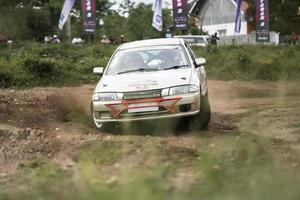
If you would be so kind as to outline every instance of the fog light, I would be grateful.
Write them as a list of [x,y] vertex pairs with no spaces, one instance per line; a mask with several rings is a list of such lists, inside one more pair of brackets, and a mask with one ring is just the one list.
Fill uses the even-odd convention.
[[111,117],[110,112],[101,112],[100,116],[101,116],[102,119],[110,119]]
[[187,112],[191,110],[191,104],[184,104],[179,106],[179,111],[182,112]]

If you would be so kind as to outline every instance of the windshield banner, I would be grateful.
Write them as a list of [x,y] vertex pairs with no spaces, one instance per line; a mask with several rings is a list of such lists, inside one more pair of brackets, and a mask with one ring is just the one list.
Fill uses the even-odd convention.
[[256,41],[259,42],[270,42],[269,25],[269,1],[267,0],[256,0],[256,25]]
[[74,4],[75,0],[65,0],[63,8],[60,16],[59,23],[59,28],[61,31],[64,25],[67,20],[71,10]]
[[187,0],[172,0],[173,4],[173,15],[174,25],[176,29],[178,29],[183,30],[188,29],[188,23],[187,6]]
[[83,25],[84,31],[85,33],[89,33],[93,34],[95,32],[96,28],[96,18],[95,14],[96,8],[95,0],[82,0],[82,7]]
[[163,24],[162,19],[162,0],[156,0],[155,3],[153,18],[152,22],[152,26],[158,30],[158,31],[162,31],[162,22]]

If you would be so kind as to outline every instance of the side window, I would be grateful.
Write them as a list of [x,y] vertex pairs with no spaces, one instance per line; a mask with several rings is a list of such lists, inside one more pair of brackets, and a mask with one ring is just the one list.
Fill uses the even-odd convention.
[[188,52],[191,57],[193,61],[194,63],[196,58],[192,50],[188,44],[186,43],[185,42],[186,49],[187,47]]

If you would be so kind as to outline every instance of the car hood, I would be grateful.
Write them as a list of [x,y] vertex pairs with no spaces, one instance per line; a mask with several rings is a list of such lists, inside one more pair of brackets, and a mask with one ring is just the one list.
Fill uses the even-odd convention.
[[96,87],[95,92],[119,92],[136,91],[149,90],[165,88],[174,86],[179,85],[189,84],[192,72],[192,67],[187,69],[183,69],[169,70],[150,72],[145,72],[129,73],[117,75],[111,75],[103,76],[101,80]]

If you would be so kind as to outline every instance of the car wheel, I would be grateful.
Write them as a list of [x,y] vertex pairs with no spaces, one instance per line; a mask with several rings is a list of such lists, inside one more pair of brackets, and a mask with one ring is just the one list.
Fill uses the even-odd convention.
[[196,129],[205,130],[206,130],[209,124],[211,116],[211,110],[208,98],[208,94],[207,92],[205,96],[201,95],[200,110],[200,111],[197,115],[192,118],[192,127]]
[[201,94],[201,102],[200,106],[199,121],[200,129],[203,130],[207,129],[208,126],[211,118],[211,109],[208,97],[208,91],[205,96],[202,96]]

